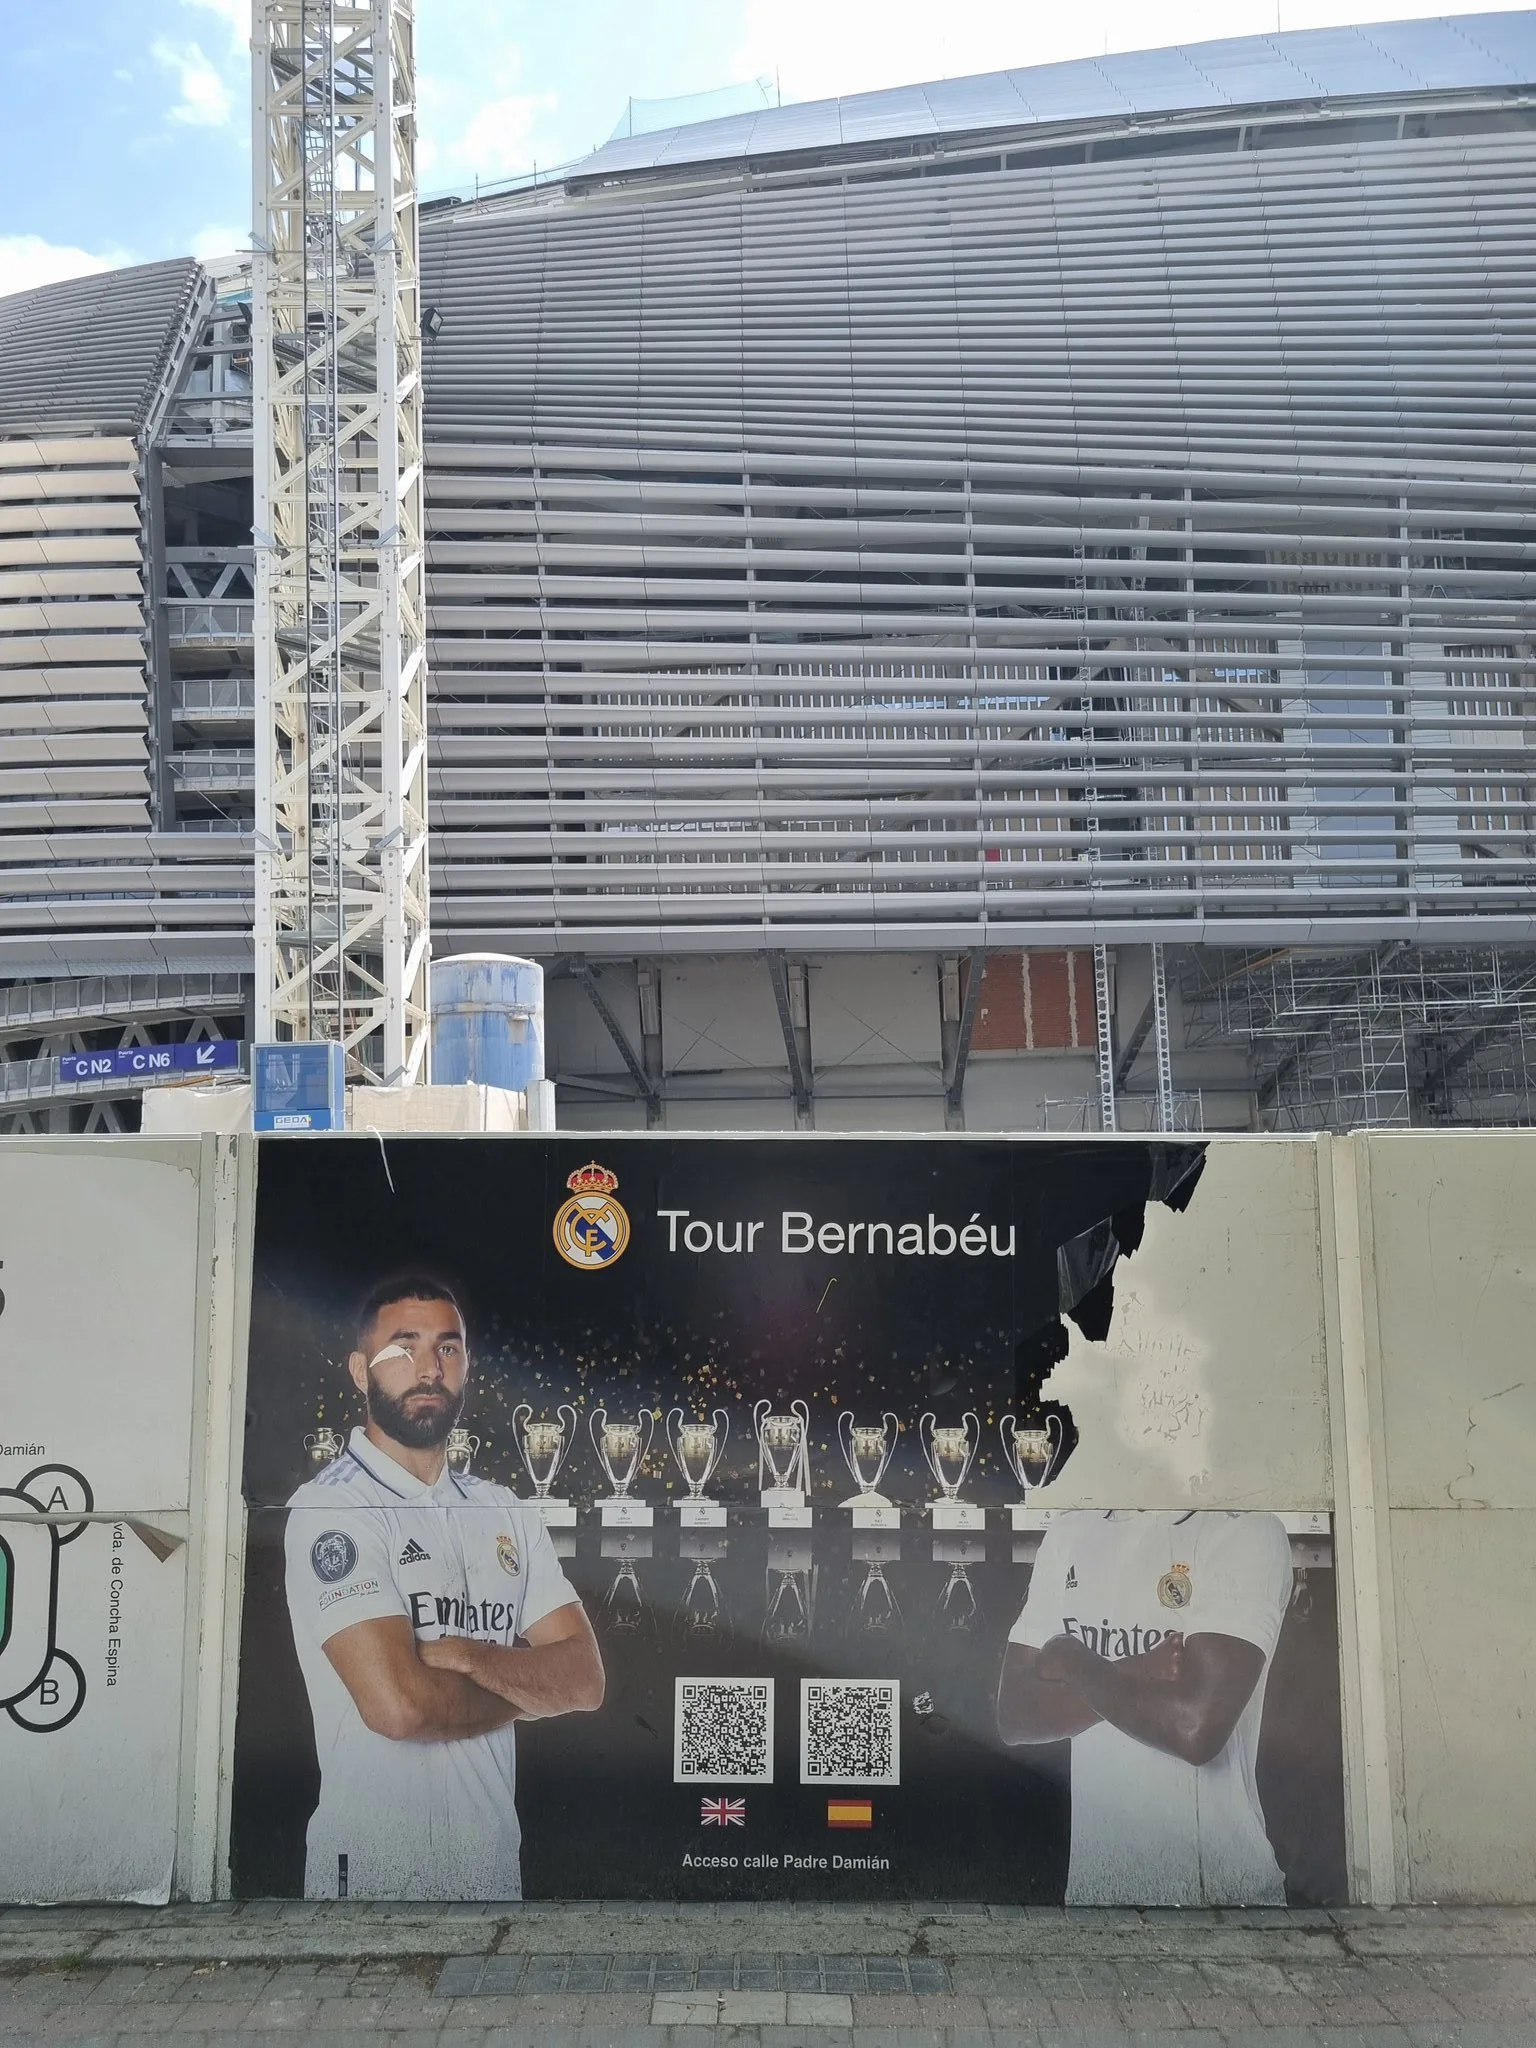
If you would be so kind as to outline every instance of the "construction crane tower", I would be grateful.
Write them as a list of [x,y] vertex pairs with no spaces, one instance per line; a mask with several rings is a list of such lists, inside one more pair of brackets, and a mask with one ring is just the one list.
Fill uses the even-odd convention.
[[426,1079],[429,956],[419,287],[415,139],[414,0],[253,0],[253,335],[256,591],[256,1018],[258,1039],[340,1041],[351,1081],[392,1085]]

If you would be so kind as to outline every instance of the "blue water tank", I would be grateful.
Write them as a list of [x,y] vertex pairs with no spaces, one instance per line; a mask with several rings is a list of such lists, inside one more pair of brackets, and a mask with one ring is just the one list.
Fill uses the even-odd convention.
[[535,961],[496,954],[461,954],[433,961],[431,969],[432,1042],[432,1079],[435,1084],[479,1083],[524,1093],[544,1076],[544,1010],[543,969]]

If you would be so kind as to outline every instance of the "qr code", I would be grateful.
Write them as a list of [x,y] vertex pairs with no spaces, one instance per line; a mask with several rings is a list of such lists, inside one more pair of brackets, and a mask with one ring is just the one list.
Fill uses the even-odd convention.
[[899,1682],[859,1679],[823,1680],[801,1680],[801,1783],[899,1785],[900,1779]]
[[680,1678],[676,1680],[674,1768],[675,1782],[772,1783],[773,1774],[773,1709],[774,1685],[772,1679]]

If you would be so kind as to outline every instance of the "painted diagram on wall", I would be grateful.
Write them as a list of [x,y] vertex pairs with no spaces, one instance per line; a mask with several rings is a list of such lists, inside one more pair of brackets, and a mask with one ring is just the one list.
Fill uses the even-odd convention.
[[[80,1661],[59,1643],[61,1551],[85,1532],[94,1504],[93,1490],[84,1475],[69,1465],[51,1464],[34,1467],[14,1487],[0,1489],[0,1707],[20,1729],[39,1735],[57,1733],[74,1721],[86,1702],[87,1681]],[[59,1520],[61,1515],[79,1515],[79,1520]]]

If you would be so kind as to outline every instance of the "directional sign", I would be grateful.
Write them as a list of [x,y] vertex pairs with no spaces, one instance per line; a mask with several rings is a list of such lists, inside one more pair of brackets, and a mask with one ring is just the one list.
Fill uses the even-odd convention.
[[83,1082],[118,1079],[145,1079],[183,1073],[210,1073],[233,1070],[240,1066],[243,1047],[239,1041],[225,1039],[163,1045],[124,1047],[92,1052],[64,1054],[57,1057],[59,1082]]
[[294,1042],[259,1044],[253,1049],[253,1124],[256,1131],[297,1132],[345,1129],[345,1058],[343,1048],[336,1042]]

